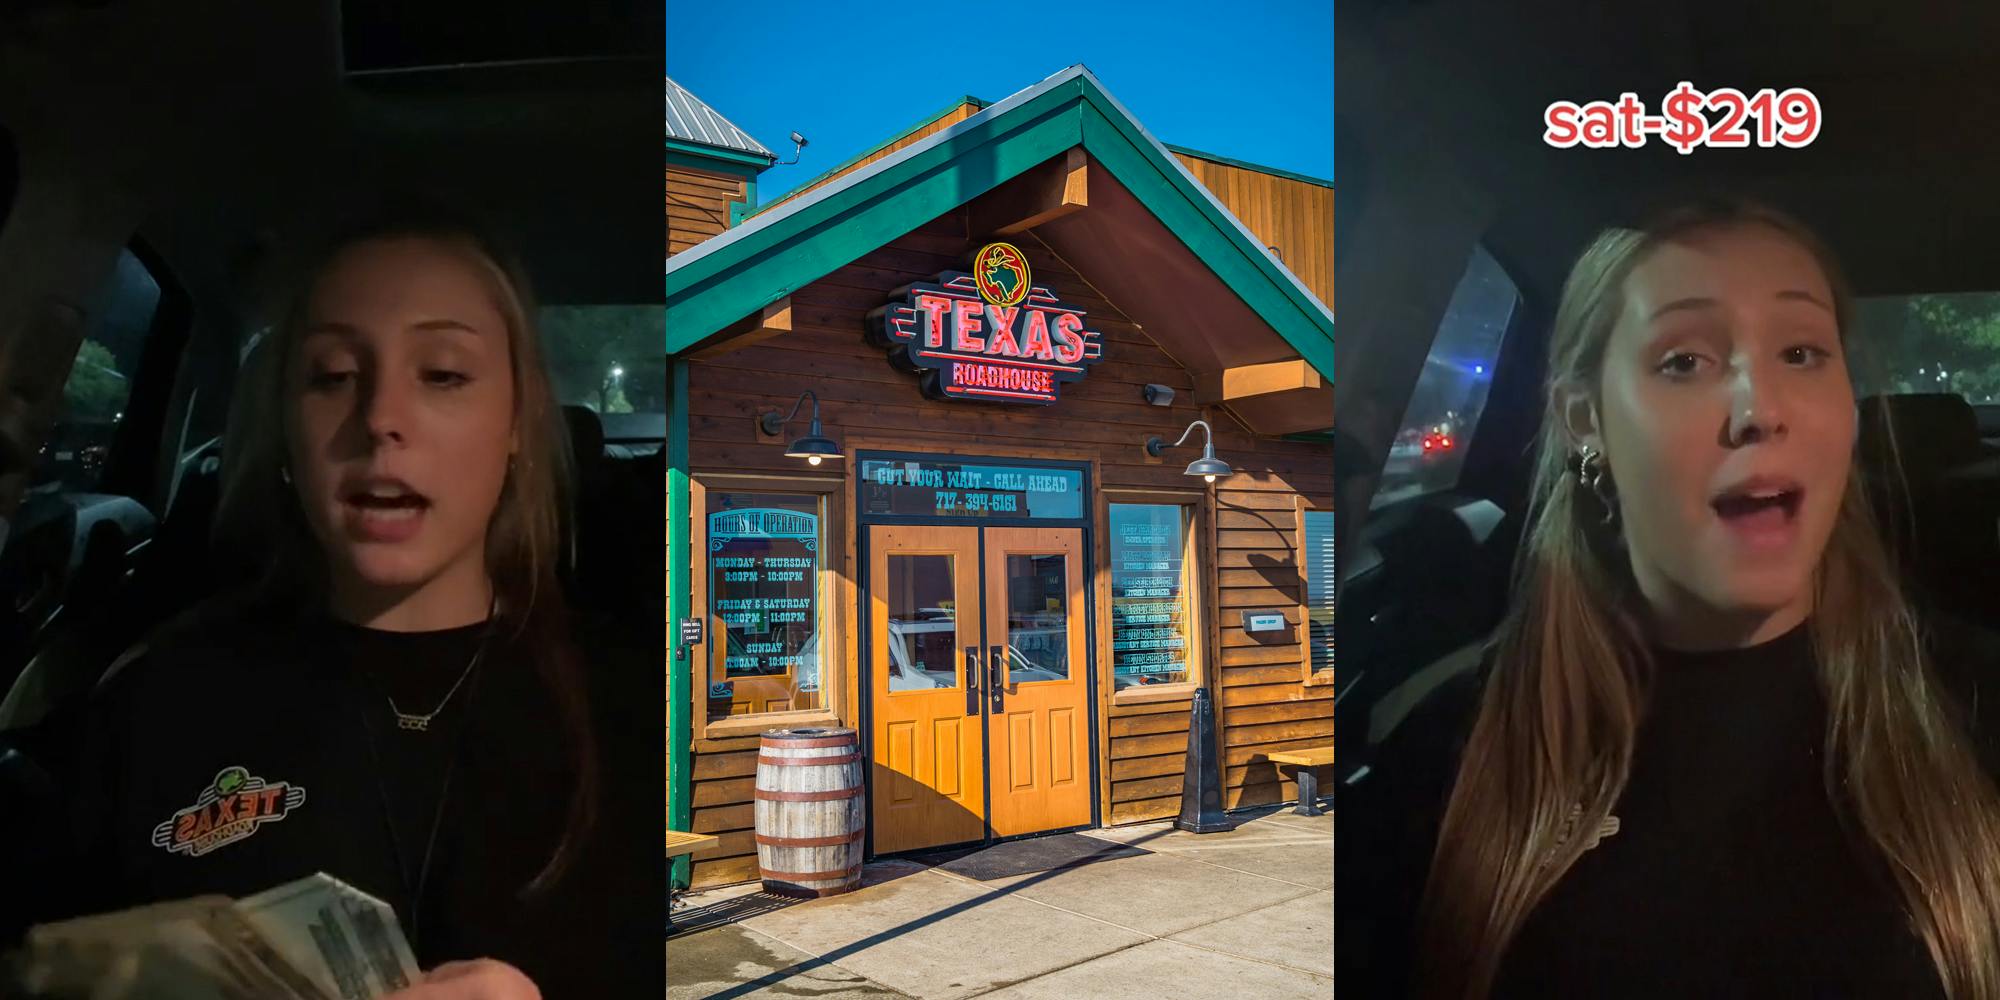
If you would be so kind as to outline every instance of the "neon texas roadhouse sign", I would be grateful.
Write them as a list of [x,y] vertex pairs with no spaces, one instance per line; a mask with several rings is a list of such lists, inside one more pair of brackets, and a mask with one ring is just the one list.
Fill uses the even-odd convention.
[[889,349],[892,363],[905,370],[920,373],[923,391],[928,397],[1047,405],[1056,401],[1058,383],[1079,380],[1102,357],[1101,334],[1084,328],[1085,312],[1058,300],[1047,287],[1034,285],[1025,256],[1011,244],[993,242],[980,249],[969,272],[949,271],[897,291],[890,303],[871,312],[867,320],[871,339]]

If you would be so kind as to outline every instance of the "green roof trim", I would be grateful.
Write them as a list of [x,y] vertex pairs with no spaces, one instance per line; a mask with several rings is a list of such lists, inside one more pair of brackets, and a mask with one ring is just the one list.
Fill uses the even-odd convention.
[[968,103],[980,110],[990,107],[990,103],[967,94],[931,114],[892,137],[797,185],[783,195],[756,210],[760,212],[785,203],[798,193],[838,175],[886,148],[899,142],[921,129],[934,123],[947,114]]
[[772,166],[772,161],[762,156],[668,137],[664,143],[669,154],[677,153],[686,156],[713,159],[732,164],[753,167],[759,172]]
[[665,163],[670,166],[677,166],[695,170],[735,177],[750,181],[760,172],[760,168],[699,156],[690,155],[669,150],[665,154]]
[[1335,186],[1332,180],[1254,163],[1173,144],[1166,144],[1166,148],[1171,151],[1227,165],[1324,187],[1331,188]]
[[1270,256],[1263,246],[1082,67],[1077,65],[968,119],[669,259],[666,270],[667,354],[677,355],[723,327],[787,295],[1066,150],[1081,145],[1277,333],[1326,378],[1333,379],[1333,313]]

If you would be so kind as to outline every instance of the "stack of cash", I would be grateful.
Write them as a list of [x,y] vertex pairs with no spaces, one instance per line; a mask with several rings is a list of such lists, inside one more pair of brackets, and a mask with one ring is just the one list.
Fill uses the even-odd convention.
[[251,1000],[360,1000],[384,995],[417,982],[421,976],[392,907],[328,875],[322,873],[239,900],[208,896],[37,926],[30,931],[13,970],[18,988],[40,998],[86,997],[92,1000]]

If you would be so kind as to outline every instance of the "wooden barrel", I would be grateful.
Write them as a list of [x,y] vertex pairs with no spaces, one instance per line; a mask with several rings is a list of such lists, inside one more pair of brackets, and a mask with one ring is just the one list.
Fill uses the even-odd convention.
[[859,885],[862,863],[865,810],[862,762],[856,731],[848,728],[792,728],[767,731],[761,736],[754,792],[754,824],[760,873],[765,891],[790,896],[827,896],[851,891]]

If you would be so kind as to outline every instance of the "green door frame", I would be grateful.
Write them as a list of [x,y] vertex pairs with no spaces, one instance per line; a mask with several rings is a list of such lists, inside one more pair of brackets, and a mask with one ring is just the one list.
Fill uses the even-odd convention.
[[[672,722],[668,736],[668,828],[687,831],[692,823],[692,649],[679,643],[679,622],[691,616],[691,556],[689,454],[687,392],[689,363],[679,359],[672,361],[670,375],[667,490],[668,544],[668,640],[670,644],[668,704]],[[674,859],[670,873],[670,889],[687,889],[691,881],[691,856],[682,854]]]

